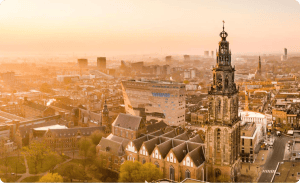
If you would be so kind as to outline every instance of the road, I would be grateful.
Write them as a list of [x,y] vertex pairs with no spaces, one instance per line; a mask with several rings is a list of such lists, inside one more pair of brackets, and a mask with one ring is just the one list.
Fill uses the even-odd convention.
[[280,137],[275,136],[275,140],[273,146],[273,147],[269,153],[269,154],[266,160],[266,163],[264,164],[262,173],[258,181],[259,182],[270,182],[271,180],[278,163],[283,161],[284,153],[285,149],[285,145],[288,141],[292,139],[291,137],[287,137],[283,135]]

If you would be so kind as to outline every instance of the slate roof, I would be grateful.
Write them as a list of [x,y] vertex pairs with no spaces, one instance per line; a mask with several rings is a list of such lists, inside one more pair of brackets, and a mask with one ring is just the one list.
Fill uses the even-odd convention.
[[116,156],[123,156],[125,154],[122,143],[111,140],[108,139],[103,137],[100,141],[100,143],[96,146],[99,146],[101,151],[108,152]]
[[142,119],[142,117],[136,116],[131,115],[127,114],[120,113],[113,123],[112,126],[117,126],[128,129],[137,130],[138,130],[139,127]]
[[204,161],[205,163],[205,157],[204,152],[205,154],[204,147],[202,146],[199,147],[190,152],[189,155],[193,161],[196,167],[200,166]]
[[168,132],[160,136],[172,138],[176,137],[176,133],[174,129],[173,131]]
[[173,148],[181,144],[184,141],[173,139],[169,139],[171,140],[168,140],[164,142],[157,146],[162,156],[162,158],[165,158],[169,151]]
[[51,103],[51,106],[57,107],[68,111],[72,111],[74,107],[66,105],[62,103],[58,102],[55,102]]
[[164,121],[160,121],[160,122],[152,124],[146,126],[146,129],[147,133],[151,133],[161,129],[163,129],[168,126]]
[[200,143],[204,143],[198,134],[197,135],[189,140],[191,142]]
[[151,139],[154,138],[154,137],[146,135],[142,137],[134,140],[132,141],[135,146],[137,150],[139,150],[143,143],[143,142]]
[[101,126],[97,127],[82,127],[76,128],[60,129],[52,129],[47,131],[56,134],[56,137],[68,137],[77,136],[77,133],[78,131],[82,133],[80,134],[83,136],[90,136],[94,131],[98,130],[104,132],[105,130],[105,126]]
[[147,135],[160,136],[164,134],[165,133],[161,130],[157,130],[157,131],[150,133]]
[[112,134],[111,134],[106,138],[109,140],[110,140],[121,143],[123,145],[124,149],[130,141],[129,139],[124,138],[117,136],[116,136]]
[[152,154],[153,151],[156,146],[166,141],[168,139],[161,137],[157,137],[155,138],[154,138],[148,141],[144,142],[145,147],[150,155],[151,154]]
[[184,133],[179,135],[174,138],[174,139],[185,140],[185,141],[189,140],[188,134],[186,132]]
[[49,107],[36,103],[35,103],[31,101],[28,101],[23,104],[23,105],[36,109],[37,110],[44,111]]

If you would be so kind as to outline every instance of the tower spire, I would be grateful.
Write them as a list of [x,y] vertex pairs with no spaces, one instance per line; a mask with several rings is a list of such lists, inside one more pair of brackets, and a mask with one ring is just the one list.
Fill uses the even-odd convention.
[[225,21],[223,19],[223,30],[224,32],[224,27]]

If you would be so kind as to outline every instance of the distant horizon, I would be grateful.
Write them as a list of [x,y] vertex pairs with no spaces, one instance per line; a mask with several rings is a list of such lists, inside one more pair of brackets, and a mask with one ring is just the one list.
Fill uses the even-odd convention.
[[219,0],[192,0],[188,1],[170,0],[155,1],[123,0],[100,1],[96,0],[91,0],[87,2],[68,0],[47,0],[43,1],[33,0],[29,1],[17,0],[10,0],[1,2],[0,9],[0,55],[21,54],[25,55],[38,54],[53,55],[62,54],[88,55],[96,53],[100,56],[115,57],[134,54],[141,55],[148,54],[171,55],[178,54],[203,55],[204,50],[215,51],[220,40],[219,34],[222,30],[223,20],[225,21],[225,31],[229,33],[228,40],[233,54],[255,54],[259,55],[268,54],[283,54],[283,49],[287,48],[289,53],[299,53],[300,47],[300,38],[299,34],[300,26],[300,4],[295,0],[281,0],[263,1],[257,0],[249,1],[229,0],[225,1]]

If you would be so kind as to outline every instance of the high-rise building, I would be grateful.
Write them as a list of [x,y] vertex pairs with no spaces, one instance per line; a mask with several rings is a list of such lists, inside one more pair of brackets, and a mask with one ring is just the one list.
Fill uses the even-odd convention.
[[166,62],[171,62],[172,60],[172,56],[166,56],[165,59]]
[[190,55],[184,55],[184,61],[190,61]]
[[287,56],[287,48],[284,48],[284,55]]
[[284,48],[284,55],[281,56],[281,61],[286,61],[288,57],[287,54],[287,48]]
[[81,67],[87,67],[88,65],[88,59],[78,59],[78,66]]
[[211,51],[211,57],[214,58],[214,51]]
[[209,51],[204,51],[204,55],[205,57],[209,57]]
[[240,160],[239,156],[240,150],[240,119],[238,116],[238,90],[234,81],[234,75],[235,69],[231,64],[231,52],[229,49],[229,42],[225,40],[228,35],[224,30],[224,24],[223,26],[223,30],[220,34],[221,40],[219,43],[219,50],[217,53],[216,65],[213,69],[213,83],[208,93],[209,104],[208,117],[208,121],[205,125],[206,135],[205,141],[206,145],[206,169],[208,176],[209,182],[213,182],[217,181],[218,177],[222,175],[226,178],[230,179],[230,181],[235,181],[235,179],[239,173],[240,165]]
[[106,68],[106,57],[97,57],[97,67],[102,70],[105,70]]
[[258,74],[261,74],[261,57],[259,56],[258,70]]
[[147,121],[153,119],[158,121],[162,120],[166,123],[173,126],[183,126],[185,122],[185,86],[184,84],[168,82],[146,81],[137,81],[134,80],[130,81],[122,81],[122,88],[125,107],[126,113],[137,116],[145,117]]

